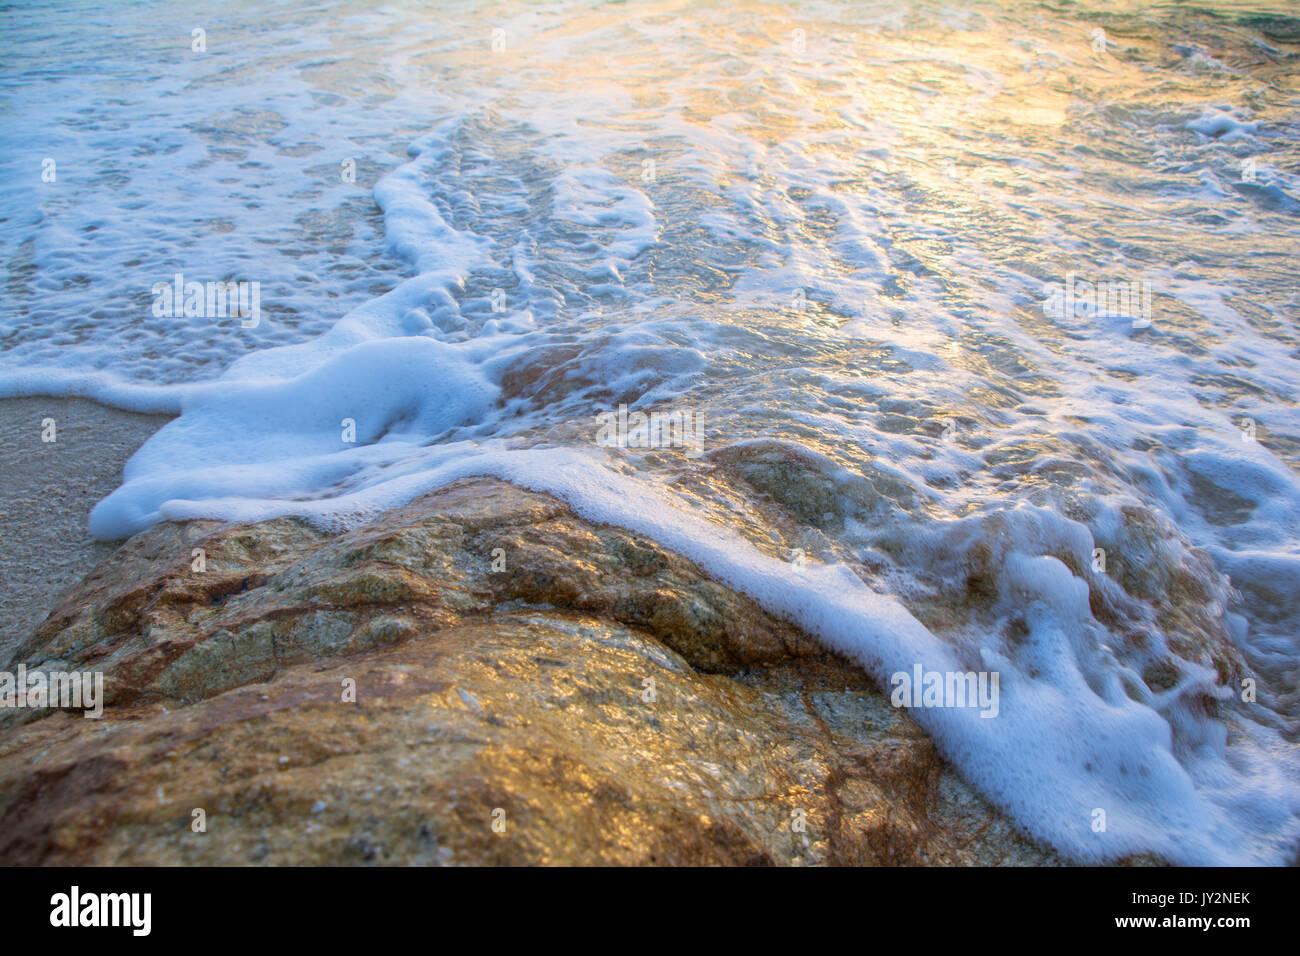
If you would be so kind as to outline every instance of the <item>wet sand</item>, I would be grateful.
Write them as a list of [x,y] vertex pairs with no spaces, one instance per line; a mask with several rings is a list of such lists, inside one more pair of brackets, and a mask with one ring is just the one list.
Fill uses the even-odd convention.
[[[0,471],[5,489],[0,501],[0,664],[39,625],[63,593],[112,552],[120,542],[94,542],[86,528],[91,508],[119,485],[124,462],[172,416],[138,414],[105,407],[85,399],[23,398],[0,400]],[[55,420],[55,442],[42,441],[42,422],[49,417]]]

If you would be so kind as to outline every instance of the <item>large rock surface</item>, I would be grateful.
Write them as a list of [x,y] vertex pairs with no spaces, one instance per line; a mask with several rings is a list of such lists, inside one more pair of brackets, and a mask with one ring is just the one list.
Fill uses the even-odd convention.
[[[242,526],[199,522],[162,525],[129,541],[64,599],[6,667],[103,671],[108,705],[101,721],[58,712],[0,711],[0,862],[10,864],[476,864],[961,864],[1057,862],[968,788],[906,714],[893,708],[861,670],[642,536],[582,520],[553,498],[485,479],[459,482],[348,533],[331,535],[289,518]],[[194,571],[196,548],[207,569]]]

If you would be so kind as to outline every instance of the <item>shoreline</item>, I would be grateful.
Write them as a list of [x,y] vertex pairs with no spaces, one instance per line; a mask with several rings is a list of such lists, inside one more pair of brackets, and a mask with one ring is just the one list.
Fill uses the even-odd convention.
[[[86,527],[91,509],[119,485],[124,464],[143,443],[174,416],[166,414],[143,414],[109,407],[84,398],[60,397],[0,398],[0,470],[6,481],[0,512],[6,531],[0,550],[0,657],[4,660],[38,626],[63,595],[123,543],[94,541]],[[55,420],[54,443],[42,441],[43,420]]]

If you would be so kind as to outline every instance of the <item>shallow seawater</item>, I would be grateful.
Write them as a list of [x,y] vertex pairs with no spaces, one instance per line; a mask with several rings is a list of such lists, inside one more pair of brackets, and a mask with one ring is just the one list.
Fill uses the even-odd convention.
[[[211,17],[165,5],[57,4],[0,10],[4,142],[0,232],[8,283],[0,308],[0,394],[83,394],[126,407],[182,412],[130,461],[123,486],[91,516],[97,537],[124,537],[165,518],[301,516],[346,526],[462,475],[493,474],[560,495],[586,516],[642,530],[864,663],[887,691],[898,672],[998,673],[998,716],[967,707],[915,707],[913,714],[966,776],[1038,837],[1083,862],[1151,851],[1177,863],[1293,863],[1300,834],[1300,415],[1297,411],[1300,219],[1300,20],[1284,3],[630,3],[379,5],[230,4]],[[257,282],[257,318],[158,305],[179,272],[185,282]],[[619,408],[669,416],[657,440],[620,430]]]

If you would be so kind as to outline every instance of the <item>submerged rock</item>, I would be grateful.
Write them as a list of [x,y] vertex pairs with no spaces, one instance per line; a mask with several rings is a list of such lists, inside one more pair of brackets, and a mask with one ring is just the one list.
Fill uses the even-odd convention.
[[202,522],[160,526],[131,540],[64,599],[8,666],[104,672],[107,709],[101,721],[59,712],[0,711],[0,861],[10,864],[440,864],[964,864],[1056,862],[963,783],[905,712],[894,709],[864,672],[641,535],[584,521],[550,497],[484,478],[458,482],[355,530],[332,536],[292,518],[239,526]]

